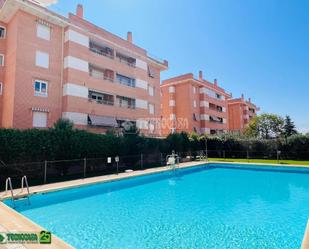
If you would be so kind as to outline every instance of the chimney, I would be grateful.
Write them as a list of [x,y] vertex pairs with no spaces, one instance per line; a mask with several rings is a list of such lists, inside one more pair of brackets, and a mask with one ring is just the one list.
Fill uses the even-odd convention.
[[199,74],[199,80],[202,81],[203,81],[203,73],[200,69]]
[[133,43],[132,32],[128,31],[130,32],[127,32],[127,41],[131,43]]
[[244,94],[241,94],[241,99],[244,99]]
[[83,19],[83,5],[79,4],[78,3],[76,10],[76,14],[78,17]]
[[217,79],[214,79],[214,85],[217,86],[218,86],[218,84]]

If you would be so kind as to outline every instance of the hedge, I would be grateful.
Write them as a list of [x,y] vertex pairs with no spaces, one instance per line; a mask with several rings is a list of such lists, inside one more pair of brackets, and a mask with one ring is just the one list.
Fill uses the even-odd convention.
[[[168,153],[174,150],[177,152],[183,152],[205,150],[205,137],[200,137],[194,134],[178,133],[171,135],[164,139],[144,137],[137,134],[129,134],[122,136],[116,136],[112,134],[94,134],[83,130],[71,129],[52,128],[47,130],[30,129],[26,130],[8,129],[0,129],[0,159],[7,164],[23,162],[32,162],[48,160],[76,159],[85,157],[90,158],[113,156],[119,155],[120,156],[144,154]],[[309,135],[294,135],[286,139],[270,140],[248,139],[239,136],[223,135],[224,136],[207,137],[207,146],[209,151],[244,152],[250,151],[257,153],[264,153],[276,151],[277,149],[292,156],[294,159],[309,160]]]

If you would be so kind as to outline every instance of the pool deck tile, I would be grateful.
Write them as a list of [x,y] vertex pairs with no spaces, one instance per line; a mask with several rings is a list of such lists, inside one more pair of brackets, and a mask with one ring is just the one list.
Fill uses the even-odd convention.
[[[89,185],[98,183],[107,182],[139,176],[167,171],[170,170],[170,167],[157,167],[159,168],[154,168],[131,172],[129,173],[124,173],[108,175],[62,182],[30,187],[30,194],[43,193],[57,191],[69,188]],[[36,224],[32,221],[1,202],[3,200],[10,198],[10,194],[5,194],[3,191],[0,195],[0,232],[10,231],[39,232],[45,229]],[[39,249],[43,247],[57,249],[69,249],[74,247],[69,245],[54,235],[53,234],[52,241],[52,245],[25,244],[23,245],[10,245],[8,244],[0,245],[0,249]],[[273,166],[286,167],[284,166],[293,167],[309,167],[308,165],[288,165],[274,164],[252,163],[224,162],[211,161],[208,163],[229,164],[256,165]],[[181,163],[178,168],[184,168],[201,165],[207,163],[204,161],[198,162],[193,162]],[[307,229],[304,238],[302,249],[309,249],[309,229]],[[21,189],[16,189],[14,192],[15,197],[22,196]]]
[[[135,171],[128,173],[124,173],[109,175],[95,177],[76,180],[43,185],[30,187],[30,194],[43,193],[57,191],[69,188],[89,185],[98,183],[107,182],[139,176],[167,171],[170,170],[170,167],[159,167],[139,171]],[[8,231],[12,232],[16,231],[29,232],[39,232],[45,229],[36,224],[32,221],[3,203],[1,201],[2,200],[10,198],[10,194],[0,193],[0,231]],[[42,248],[65,249],[69,249],[74,248],[54,235],[52,235],[52,245],[28,244],[19,245],[15,244],[6,244],[0,245],[0,249],[38,249]],[[179,168],[185,168],[205,164],[205,160],[200,162],[193,162],[183,163],[179,165]],[[21,189],[16,189],[14,192],[15,197],[21,196]]]

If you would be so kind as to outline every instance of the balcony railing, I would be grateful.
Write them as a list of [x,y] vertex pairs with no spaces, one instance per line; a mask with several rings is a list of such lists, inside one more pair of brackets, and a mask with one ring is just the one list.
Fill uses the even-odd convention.
[[209,120],[210,122],[223,124],[223,118],[222,120],[218,118],[210,117]]
[[114,72],[112,70],[106,69],[101,69],[97,67],[91,65],[89,68],[89,75],[93,77],[98,79],[107,80],[113,82],[114,80],[114,76],[113,78]]
[[135,109],[136,108],[135,104],[130,104],[118,103],[118,106],[122,108]]
[[101,99],[103,100],[98,100],[90,98],[89,99],[88,98],[89,102],[97,102],[95,103],[101,104],[113,106],[114,105],[114,101],[107,100]]
[[112,48],[102,45],[98,44],[95,42],[90,42],[89,45],[89,50],[99,55],[108,57],[112,59],[114,58],[114,50]]
[[117,57],[120,62],[125,64],[131,67],[135,68],[136,66],[136,62],[130,62],[125,59],[118,57]]

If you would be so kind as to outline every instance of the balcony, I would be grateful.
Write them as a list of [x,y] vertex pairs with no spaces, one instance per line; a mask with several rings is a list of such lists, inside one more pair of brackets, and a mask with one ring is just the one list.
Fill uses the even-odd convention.
[[108,57],[112,59],[114,58],[114,50],[111,48],[102,44],[92,41],[90,41],[89,44],[89,50],[99,55]]
[[114,80],[114,71],[113,71],[109,69],[103,69],[93,65],[89,65],[89,75],[92,77],[102,80],[107,80],[113,82]]
[[116,98],[117,106],[121,107],[122,108],[135,109],[135,99],[134,99],[127,97],[117,95]]
[[223,118],[212,116],[210,116],[209,119],[210,122],[223,124]]
[[255,113],[255,109],[251,108],[249,108],[249,112],[253,113],[254,115]]
[[209,105],[209,109],[215,111],[219,112],[223,112],[223,108],[220,106],[210,103]]
[[117,73],[116,76],[117,82],[123,85],[124,85],[135,88],[136,84],[135,79],[122,75]]
[[128,56],[118,52],[116,52],[116,58],[122,63],[126,64],[131,67],[134,67],[135,69],[136,65],[136,59],[132,57]]
[[89,90],[88,94],[89,102],[94,101],[99,104],[108,105],[113,106],[114,104],[114,96],[109,94],[98,92],[90,90]]

